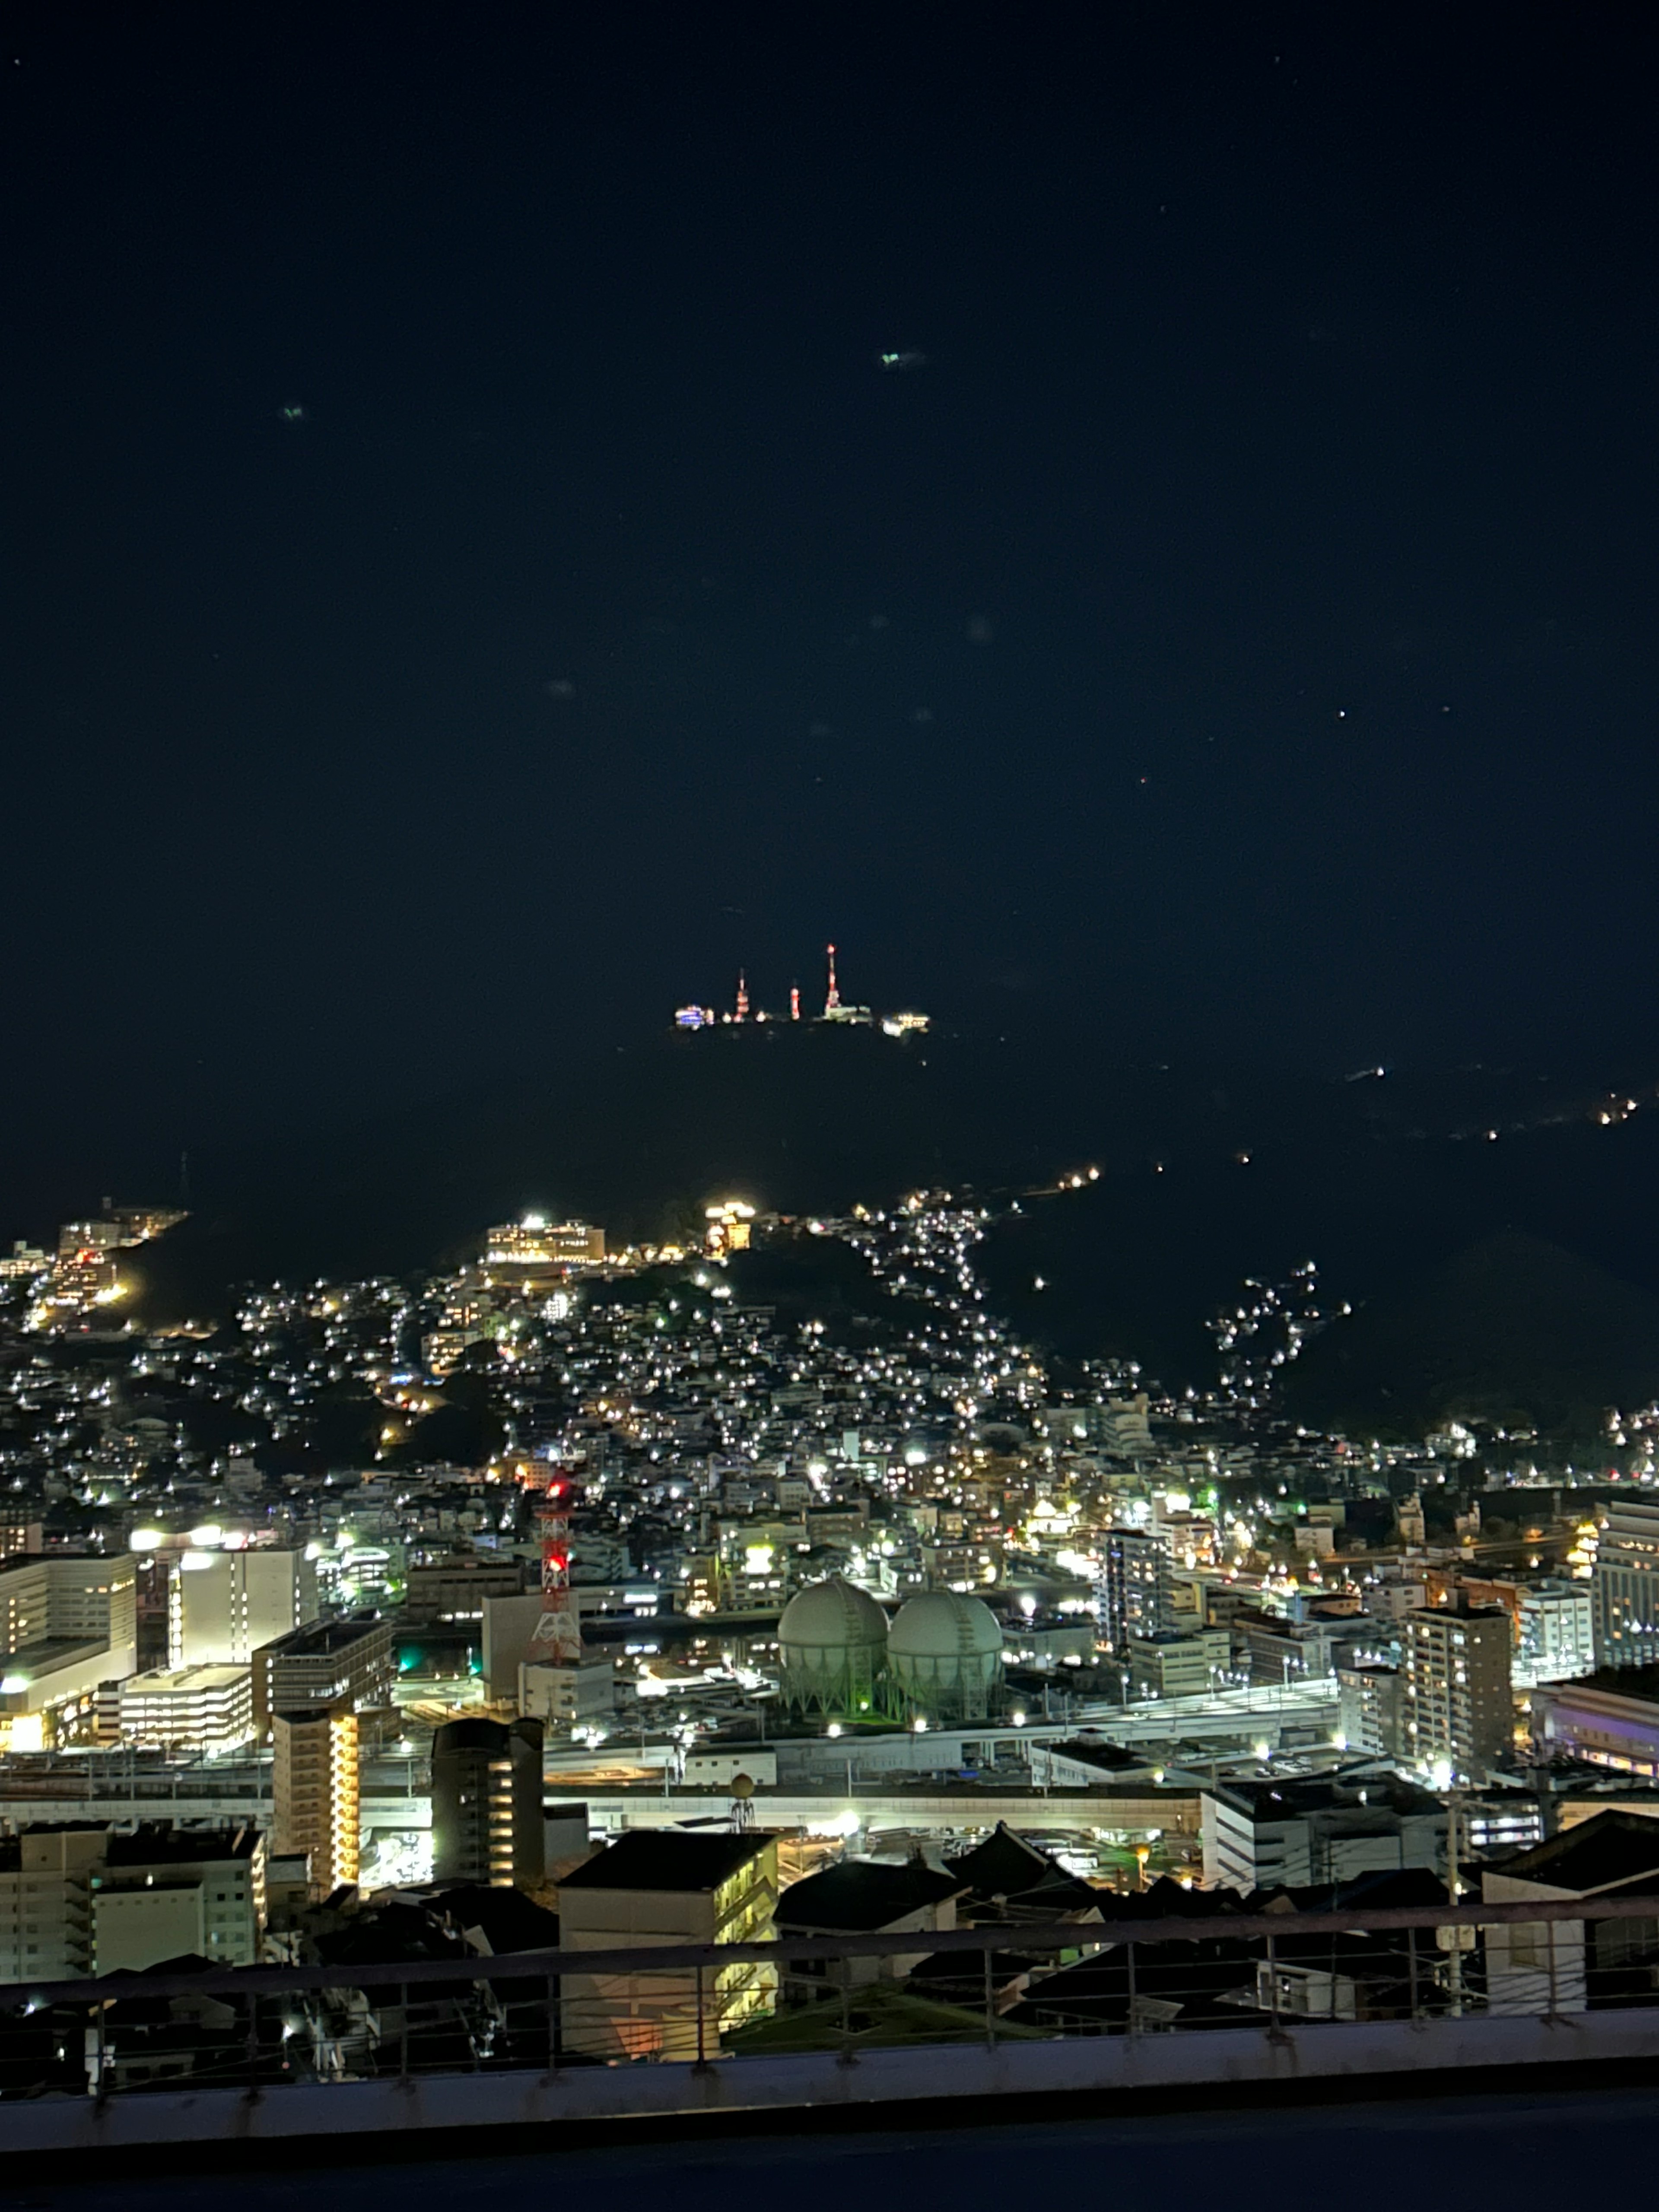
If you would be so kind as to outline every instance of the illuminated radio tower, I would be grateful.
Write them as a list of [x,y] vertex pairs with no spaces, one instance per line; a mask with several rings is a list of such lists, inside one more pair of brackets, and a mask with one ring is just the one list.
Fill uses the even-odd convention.
[[738,983],[735,1006],[735,1020],[739,1023],[745,1021],[749,1015],[749,1000],[746,988],[746,974],[740,970]]
[[531,1639],[529,1657],[565,1663],[577,1663],[582,1656],[580,1625],[569,1579],[571,1555],[570,1515],[576,1496],[576,1486],[562,1468],[553,1468],[534,1510],[541,1535],[541,1612]]
[[828,984],[824,1011],[826,1017],[839,1011],[840,1002],[835,962],[836,948],[833,943],[828,945]]
[[800,1018],[800,996],[799,988],[797,984],[792,984],[790,994],[791,1020],[798,1023]]

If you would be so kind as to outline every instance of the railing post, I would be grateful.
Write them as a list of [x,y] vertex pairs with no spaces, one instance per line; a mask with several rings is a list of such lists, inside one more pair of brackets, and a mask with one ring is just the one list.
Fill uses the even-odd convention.
[[1269,1936],[1266,1940],[1266,1958],[1269,1972],[1270,2004],[1270,2034],[1277,2038],[1280,2029],[1279,1996],[1276,1960],[1276,1939]]
[[1417,1942],[1418,1931],[1415,1927],[1407,1929],[1408,1961],[1408,1984],[1411,2020],[1414,2022],[1419,2019],[1419,1972]]
[[259,2096],[258,2065],[258,1996],[251,1990],[248,1999],[248,2020],[246,2051],[248,2075],[248,2094],[251,2100]]
[[112,2093],[106,2035],[106,2005],[100,2000],[96,2008],[97,2027],[96,2033],[97,2080],[95,2103],[100,2107]]
[[1559,2016],[1559,1999],[1557,1966],[1556,1922],[1553,1919],[1547,1922],[1548,2018],[1553,2022]]
[[982,1953],[982,1971],[985,2028],[985,2039],[988,2050],[994,2049],[996,2040],[993,1961],[992,1949],[988,1946]]
[[1126,1946],[1127,1995],[1127,2005],[1125,2033],[1132,2038],[1138,2033],[1136,1948],[1132,1940]]
[[548,2045],[548,2073],[550,2079],[557,2073],[559,2034],[558,2002],[559,1978],[550,1972],[546,1978],[546,2021]]
[[840,2027],[842,2047],[838,2055],[838,2064],[849,2065],[856,2063],[856,2057],[851,2047],[850,2010],[850,1961],[844,1957],[840,1961]]
[[700,1963],[695,1971],[696,2028],[696,2068],[702,2071],[707,2065],[705,2038],[704,2001],[704,1968]]
[[410,1984],[406,1982],[400,1985],[400,2022],[398,2075],[400,2085],[405,2087],[410,2087]]

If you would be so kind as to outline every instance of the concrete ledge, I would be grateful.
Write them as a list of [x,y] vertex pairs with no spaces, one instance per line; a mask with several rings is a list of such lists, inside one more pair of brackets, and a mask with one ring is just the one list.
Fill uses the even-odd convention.
[[1544,2018],[1304,2025],[1270,2034],[1257,2028],[1012,2044],[865,2051],[850,2064],[823,2053],[722,2061],[701,2070],[687,2064],[575,2068],[550,2078],[540,2071],[424,2075],[410,2081],[275,2086],[254,2096],[229,2088],[128,2092],[105,2103],[62,2097],[0,2104],[0,2154],[94,2154],[148,2147],[199,2149],[283,2142],[361,2142],[441,2132],[447,2136],[576,2124],[587,2128],[815,2109],[846,2111],[954,2101],[1095,2095],[1103,2100],[1252,2085],[1266,2087],[1481,2072],[1516,2068],[1622,2064],[1659,2057],[1659,2008]]

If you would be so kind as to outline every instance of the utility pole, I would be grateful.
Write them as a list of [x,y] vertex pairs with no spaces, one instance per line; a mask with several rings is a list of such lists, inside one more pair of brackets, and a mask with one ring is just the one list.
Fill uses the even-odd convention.
[[[1455,1905],[1461,1899],[1462,1887],[1460,1867],[1460,1831],[1462,1807],[1462,1785],[1455,1784],[1448,1797],[1448,1899]],[[1452,2018],[1463,2017],[1464,2002],[1462,1959],[1468,1929],[1454,1924],[1443,1931],[1449,1943],[1448,1970],[1449,2012]]]

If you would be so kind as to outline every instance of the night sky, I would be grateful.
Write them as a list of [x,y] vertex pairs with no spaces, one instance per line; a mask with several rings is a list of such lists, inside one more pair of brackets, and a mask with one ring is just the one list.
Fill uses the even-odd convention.
[[761,1004],[820,990],[822,943],[836,939],[847,995],[1153,1056],[1348,1065],[1645,1051],[1656,982],[1654,47],[1614,9],[344,7],[53,5],[12,12],[3,74],[6,1040],[0,1200],[21,1205],[33,1161],[152,1158],[549,1066],[729,992],[740,962]]

